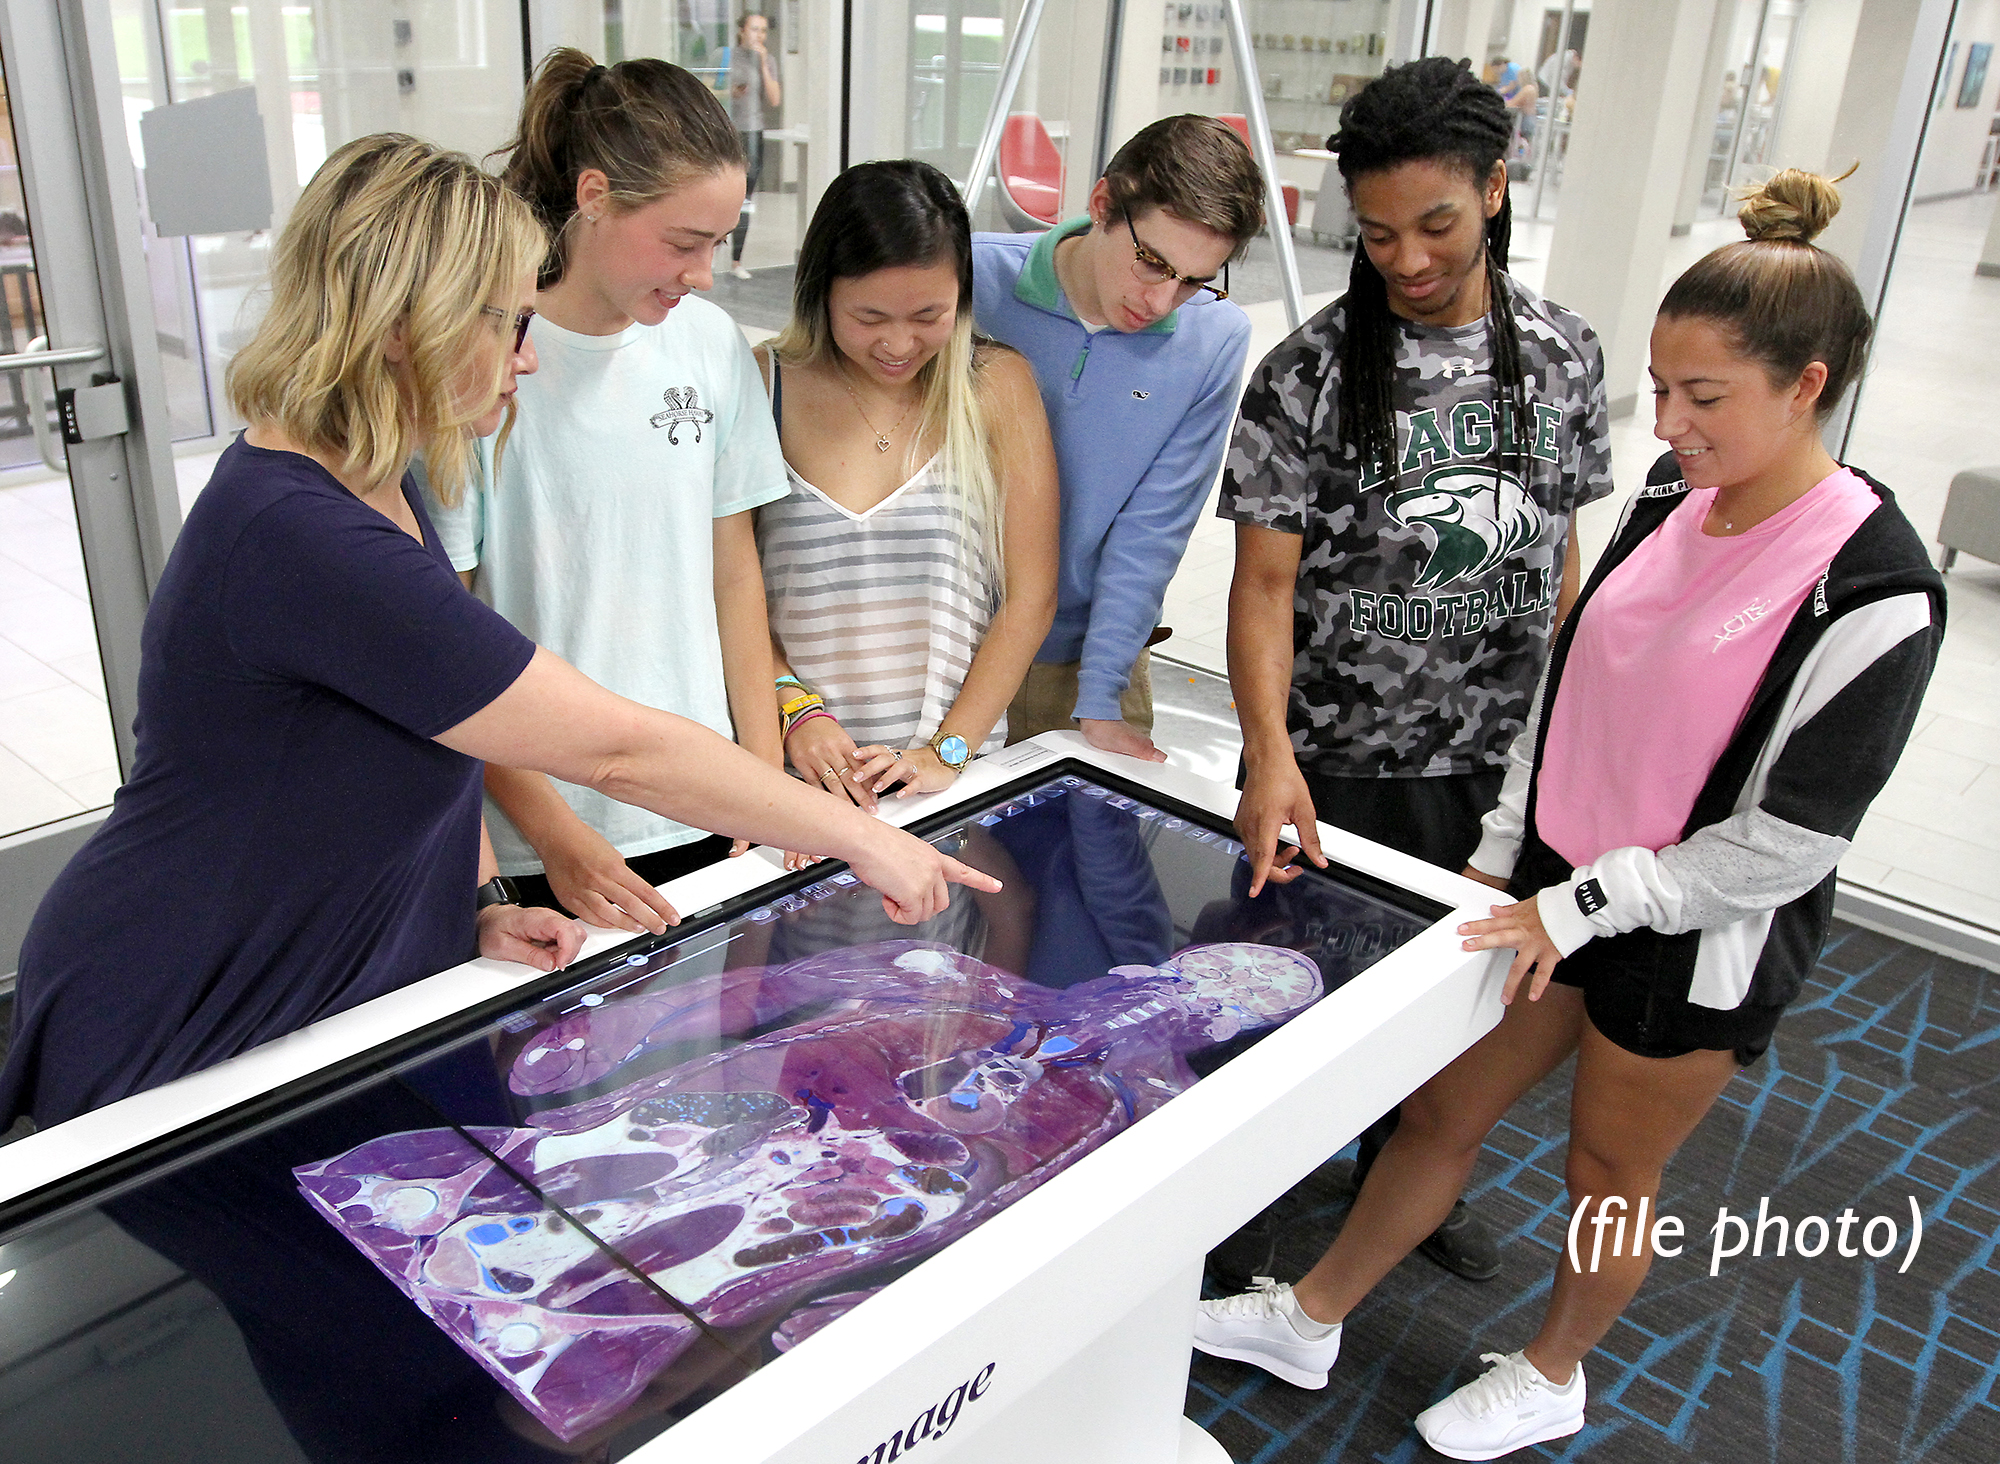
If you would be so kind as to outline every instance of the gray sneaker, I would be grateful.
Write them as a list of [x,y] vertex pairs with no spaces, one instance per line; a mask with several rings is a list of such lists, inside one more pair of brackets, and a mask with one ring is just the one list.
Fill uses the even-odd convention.
[[1457,1460],[1481,1461],[1494,1459],[1531,1445],[1578,1433],[1584,1422],[1585,1386],[1580,1363],[1568,1384],[1558,1387],[1541,1374],[1521,1351],[1508,1355],[1485,1353],[1481,1359],[1494,1365],[1488,1372],[1419,1414],[1414,1427],[1434,1451]]
[[1340,1324],[1318,1324],[1301,1312],[1289,1286],[1267,1277],[1256,1277],[1255,1289],[1238,1295],[1199,1303],[1193,1345],[1206,1354],[1253,1364],[1300,1388],[1323,1389],[1340,1347]]

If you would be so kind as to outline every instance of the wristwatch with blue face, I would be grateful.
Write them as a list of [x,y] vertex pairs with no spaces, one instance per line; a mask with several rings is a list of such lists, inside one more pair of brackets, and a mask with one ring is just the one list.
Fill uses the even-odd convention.
[[942,763],[954,772],[961,770],[971,758],[971,750],[965,739],[959,735],[948,733],[941,729],[929,740],[929,745]]

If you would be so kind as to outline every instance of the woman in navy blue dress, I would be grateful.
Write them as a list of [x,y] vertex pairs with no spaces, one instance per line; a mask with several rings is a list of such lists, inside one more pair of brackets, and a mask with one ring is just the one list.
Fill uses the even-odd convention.
[[229,373],[231,399],[250,427],[225,453],[188,518],[144,623],[134,768],[105,823],[52,885],[22,946],[13,1047],[0,1074],[0,1132],[25,1113],[43,1127],[221,1060],[480,954],[556,969],[578,951],[582,928],[551,910],[519,908],[487,880],[496,872],[480,819],[482,760],[534,768],[706,829],[846,859],[903,922],[925,919],[947,904],[947,882],[994,883],[913,838],[789,777],[695,723],[618,698],[528,640],[462,588],[439,544],[405,465],[422,450],[433,484],[452,494],[465,479],[471,440],[512,421],[514,378],[535,368],[525,329],[546,239],[524,205],[462,155],[387,133],[340,148],[307,186],[274,251],[271,309]]

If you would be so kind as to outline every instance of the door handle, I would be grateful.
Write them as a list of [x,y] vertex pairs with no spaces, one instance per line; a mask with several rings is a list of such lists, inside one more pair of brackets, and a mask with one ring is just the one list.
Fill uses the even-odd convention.
[[[50,350],[46,335],[33,338],[24,352],[0,355],[0,371],[31,371],[49,368],[53,385],[53,368],[62,365],[84,364],[103,358],[106,354],[102,345],[94,344]],[[59,457],[47,418],[48,402],[36,385],[30,385],[27,392],[30,423],[41,459],[52,472],[63,474],[67,472],[66,454]]]
[[0,354],[0,371],[41,369],[64,365],[85,364],[103,358],[106,353],[103,345],[89,344],[70,348],[52,349],[48,347],[46,336],[38,336],[32,340],[24,353]]

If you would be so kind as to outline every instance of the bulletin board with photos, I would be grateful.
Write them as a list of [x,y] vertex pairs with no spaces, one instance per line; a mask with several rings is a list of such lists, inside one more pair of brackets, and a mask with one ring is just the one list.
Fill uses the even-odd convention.
[[1232,62],[1227,7],[1215,0],[1184,4],[1181,0],[1165,0],[1160,75],[1161,97],[1167,111],[1217,112],[1236,106],[1236,73]]

